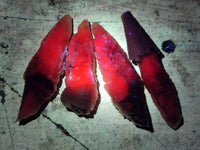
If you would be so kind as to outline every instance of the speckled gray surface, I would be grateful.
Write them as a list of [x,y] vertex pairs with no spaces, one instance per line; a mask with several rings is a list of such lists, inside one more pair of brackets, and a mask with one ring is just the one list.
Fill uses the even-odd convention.
[[[200,0],[181,1],[173,0],[168,1],[162,0],[96,0],[92,1],[88,0],[44,0],[33,0],[27,1],[23,0],[19,1],[15,0],[0,0],[0,101],[0,150],[53,150],[89,149],[93,150],[106,149],[116,149],[137,150],[154,149],[173,150],[177,149],[184,150],[200,150],[200,116],[199,118],[200,106],[200,68],[200,33]],[[146,96],[154,127],[155,132],[151,133],[137,128],[130,122],[124,119],[113,106],[109,97],[103,88],[102,78],[98,69],[98,78],[100,82],[101,102],[96,114],[93,119],[80,118],[71,112],[68,112],[60,102],[60,95],[58,95],[54,101],[50,103],[44,111],[44,115],[24,126],[20,126],[15,122],[20,104],[24,86],[23,75],[28,63],[37,50],[42,39],[57,21],[61,17],[65,14],[71,15],[73,19],[75,32],[78,25],[83,19],[87,19],[91,22],[98,21],[119,43],[126,52],[126,41],[120,16],[125,10],[130,10],[147,31],[160,49],[163,41],[170,39],[176,44],[176,49],[174,53],[165,55],[163,62],[166,69],[177,88],[184,118],[184,124],[179,130],[175,131],[168,127],[161,117],[148,92],[145,90]],[[65,88],[62,84],[61,91]],[[138,68],[135,69],[139,72]]]

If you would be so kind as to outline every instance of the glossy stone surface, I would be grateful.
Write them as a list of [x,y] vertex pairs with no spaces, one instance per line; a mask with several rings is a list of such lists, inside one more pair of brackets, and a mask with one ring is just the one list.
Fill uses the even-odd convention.
[[138,74],[128,59],[126,54],[117,42],[102,26],[96,22],[92,24],[92,32],[94,35],[95,56],[96,56],[101,72],[103,76],[105,90],[107,91],[111,98],[114,105],[125,118],[133,122],[137,127],[148,130],[153,132],[153,127],[151,122],[151,118],[149,112],[148,107],[146,103],[146,98],[144,94],[144,89],[142,81]]
[[[67,132],[63,132],[63,128],[66,130],[76,139],[91,150],[107,149],[144,150],[173,150],[177,149],[182,150],[198,150],[200,147],[200,119],[199,115],[200,99],[200,74],[200,56],[199,45],[200,41],[199,26],[200,22],[199,17],[200,12],[199,5],[199,1],[195,0],[185,1],[173,0],[169,1],[163,0],[94,0],[96,1],[88,0],[83,1],[75,0],[63,0],[41,1],[43,0],[26,1],[0,0],[0,86],[0,98],[0,150],[36,150],[87,149],[71,137],[67,136]],[[172,80],[176,86],[178,91],[183,114],[185,121],[183,126],[177,131],[173,130],[165,123],[146,89],[145,92],[147,101],[154,125],[154,134],[137,128],[133,124],[133,123],[122,117],[114,107],[110,98],[103,87],[102,77],[98,68],[97,72],[100,83],[101,101],[97,113],[93,119],[80,118],[76,115],[67,111],[60,101],[60,94],[45,109],[44,113],[56,123],[62,125],[58,127],[43,116],[25,126],[20,126],[15,122],[20,104],[24,86],[23,74],[29,62],[38,49],[42,40],[60,17],[67,13],[71,15],[73,19],[75,34],[77,27],[84,19],[88,19],[91,23],[97,21],[116,39],[124,50],[128,53],[123,26],[121,19],[121,14],[127,10],[131,11],[154,41],[160,49],[163,41],[170,39],[176,44],[176,50],[171,54],[164,53],[163,63]],[[139,73],[138,67],[135,67],[137,72]],[[62,86],[60,92],[66,87]]]

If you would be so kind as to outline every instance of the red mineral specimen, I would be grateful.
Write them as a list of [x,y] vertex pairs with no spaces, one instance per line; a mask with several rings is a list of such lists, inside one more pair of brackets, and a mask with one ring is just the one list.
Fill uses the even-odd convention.
[[122,19],[124,26],[128,49],[129,53],[129,57],[135,64],[139,64],[141,74],[144,84],[151,95],[153,100],[155,104],[159,110],[162,116],[169,126],[174,129],[178,129],[183,123],[183,119],[177,91],[172,81],[169,76],[165,70],[161,59],[163,56],[162,54],[150,37],[145,31],[139,23],[132,15],[130,11],[128,11],[122,14]]
[[116,41],[110,34],[106,32],[104,28],[97,23],[92,23],[92,31],[95,37],[94,42],[95,47],[96,51],[95,53],[101,72],[103,75],[103,79],[105,82],[104,86],[106,90],[111,97],[112,101],[115,106],[123,116],[131,121],[133,121],[136,126],[153,132],[153,129],[150,116],[146,102],[146,99],[144,93],[144,89],[143,84],[139,76],[129,61],[125,53]]
[[95,62],[94,49],[91,32],[90,31],[89,24],[87,20],[85,20],[79,25],[78,29],[78,33],[74,35],[73,36],[71,41],[69,45],[68,55],[66,58],[66,72],[65,70],[66,77],[65,81],[66,85],[66,87],[61,96],[61,100],[64,105],[70,110],[76,113],[77,115],[82,116],[88,116],[92,114],[94,110],[99,97],[98,94],[98,88],[97,83],[95,66],[96,66]]
[[37,114],[40,113],[49,102],[51,100],[55,97],[58,92],[59,84],[61,80],[62,76],[64,72],[64,61],[66,54],[67,50],[67,46],[71,37],[72,33],[72,18],[68,15],[66,15],[60,19],[58,23],[54,26],[46,36],[41,43],[40,48],[30,61],[28,66],[24,74],[25,86],[22,101],[19,112],[17,120],[22,124],[26,123],[26,119],[31,119],[29,120],[35,119]]
[[158,108],[162,116],[169,126],[174,129],[178,129],[183,123],[183,119],[179,102],[178,94],[174,85],[168,74],[166,72],[160,60],[154,52],[150,52],[150,54],[148,55],[143,56],[139,64],[140,69],[142,78],[145,85],[151,95],[153,100],[155,104]]

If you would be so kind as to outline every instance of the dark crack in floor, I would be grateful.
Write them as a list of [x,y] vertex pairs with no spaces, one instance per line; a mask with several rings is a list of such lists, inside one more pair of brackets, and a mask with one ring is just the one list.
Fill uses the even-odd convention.
[[[22,97],[20,93],[13,88],[10,84],[8,84],[4,78],[0,77],[0,95],[2,98],[1,97],[1,102],[3,105],[6,101],[6,99],[5,86],[8,86],[12,92],[16,93],[19,97]],[[4,108],[4,111],[6,116],[6,120],[8,128],[11,141],[11,146],[13,150],[15,150],[15,148],[12,134],[10,124],[8,118],[9,118],[8,115],[7,111],[6,106],[2,107]]]
[[15,19],[27,21],[27,20],[30,21],[40,21],[51,22],[55,22],[58,20],[52,20],[54,19],[50,20],[52,19],[46,19],[34,18],[22,17],[8,16],[0,16],[0,18],[5,20],[10,19]]
[[0,77],[0,84],[1,82],[0,86],[0,90],[1,102],[3,105],[5,103],[5,99],[6,95],[4,91],[4,86],[5,80],[4,79]]
[[157,140],[160,145],[162,146],[163,150],[166,150],[166,146],[154,135],[152,136],[156,139],[154,140]]
[[60,14],[60,10],[61,0],[59,0],[58,3],[58,11],[57,20],[60,20],[61,16]]
[[47,119],[52,123],[55,125],[56,125],[56,127],[62,131],[64,135],[65,134],[67,136],[71,137],[73,139],[81,145],[86,149],[88,150],[90,149],[83,144],[77,139],[70,134],[61,124],[55,122],[50,118],[43,113],[42,116]]
[[4,104],[5,102],[5,96],[6,96],[4,91],[0,89],[0,95],[2,98],[1,99],[1,103]]
[[1,85],[0,90],[0,96],[2,97],[1,101],[4,105],[5,101],[5,99],[6,95],[4,91],[4,85],[7,85],[10,89],[11,91],[15,93],[20,97],[22,97],[22,95],[9,84],[8,84],[4,78],[0,77],[0,81]]
[[13,138],[11,131],[10,123],[9,123],[7,110],[5,106],[4,108],[4,111],[6,115],[6,120],[8,128],[11,141],[12,146],[11,144],[13,150],[15,150],[15,148]]

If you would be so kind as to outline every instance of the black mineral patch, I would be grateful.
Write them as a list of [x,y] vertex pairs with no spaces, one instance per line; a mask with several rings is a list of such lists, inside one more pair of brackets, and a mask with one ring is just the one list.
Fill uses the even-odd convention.
[[9,46],[9,45],[3,42],[0,42],[1,49],[2,48],[3,48],[7,49]]

